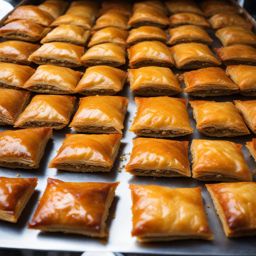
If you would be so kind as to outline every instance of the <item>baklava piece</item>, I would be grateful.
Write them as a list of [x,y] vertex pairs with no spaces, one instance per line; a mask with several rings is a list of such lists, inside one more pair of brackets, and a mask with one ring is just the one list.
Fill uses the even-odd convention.
[[140,42],[132,46],[128,49],[129,60],[129,64],[131,68],[137,68],[145,66],[161,66],[168,67],[173,66],[173,60],[172,55],[170,50],[164,43],[157,41],[143,41],[145,42]]
[[9,88],[23,88],[25,82],[32,76],[35,71],[34,69],[28,66],[9,63],[0,62],[0,87]]
[[235,26],[230,26],[232,27],[225,27],[218,30],[217,30],[215,34],[216,36],[221,42],[224,46],[228,46],[238,44],[242,44],[247,45],[256,46],[256,35],[252,32],[251,31],[244,28]]
[[51,127],[55,129],[61,129],[68,125],[71,115],[73,112],[75,102],[75,98],[71,96],[57,95],[35,95],[29,104],[21,114],[15,123],[15,127],[24,127],[22,128],[31,127]]
[[170,16],[169,21],[170,27],[174,27],[184,25],[194,25],[202,27],[209,28],[210,26],[209,22],[202,16],[197,14],[187,12],[184,12],[180,13],[174,14]]
[[[239,86],[240,92],[242,94],[248,96],[255,96],[256,94],[256,68],[255,66],[243,65],[234,65],[232,66],[228,66],[226,70],[227,75]],[[256,60],[255,63],[256,65]]]
[[169,0],[165,2],[167,8],[169,12],[170,13],[174,14],[175,13],[179,13],[184,12],[193,13],[201,15],[203,15],[203,13],[197,5],[193,0],[178,0],[180,1],[173,0]]
[[52,134],[52,129],[44,127],[42,128],[35,128],[15,130],[7,130],[0,132],[0,166],[9,168],[28,169],[38,169],[42,157],[44,153],[47,142],[51,138]]
[[242,136],[250,134],[250,133],[241,116],[236,108],[233,103],[229,102],[204,101],[203,101],[190,101],[191,107],[192,105],[194,117],[197,123],[197,129],[202,133],[208,136],[215,137],[229,137]]
[[159,41],[165,43],[167,39],[167,35],[166,35],[165,31],[158,27],[150,26],[140,26],[142,27],[135,28],[129,31],[129,34],[127,40],[127,44],[130,46],[143,41]]
[[218,56],[225,65],[236,65],[240,64],[251,65],[256,65],[256,48],[248,45],[236,44],[238,45],[233,45],[220,48],[217,48],[216,51]]
[[62,145],[58,151],[54,159],[50,162],[49,167],[73,172],[107,172],[111,171],[118,153],[121,138],[122,134],[67,134],[65,139]]
[[86,95],[113,95],[119,92],[123,89],[124,84],[126,80],[126,72],[116,68],[108,66],[102,66],[98,65],[100,66],[95,66],[87,68],[85,73],[75,89],[76,93],[78,93]]
[[51,65],[42,65],[37,68],[35,73],[27,80],[23,87],[28,90],[35,92],[41,93],[60,94],[73,94],[78,83],[83,73],[68,68]]
[[0,125],[14,125],[14,123],[17,118],[21,112],[22,112],[26,105],[29,99],[31,93],[20,90],[8,89],[4,89],[0,88]]
[[191,177],[188,156],[188,141],[178,141],[162,139],[148,138],[137,138],[133,140],[133,147],[130,158],[125,170],[134,175],[141,176],[166,177],[179,177],[184,176]]
[[213,53],[208,46],[200,43],[184,43],[173,46],[171,49],[171,51],[175,64],[175,66],[179,69],[195,69],[205,67],[215,66],[219,66],[221,64],[219,60],[215,57]]
[[256,206],[256,196],[255,198],[256,182],[238,182],[234,183],[206,184],[207,189],[210,194],[214,204],[215,208],[222,224],[226,237],[239,237],[255,235],[256,233],[256,216],[255,212]]
[[115,67],[122,66],[126,63],[126,53],[125,48],[117,44],[111,43],[104,43],[102,44],[94,45],[94,46],[88,49],[82,57],[81,60],[83,65],[87,66],[102,65],[107,65]]
[[[59,42],[63,42],[84,46],[87,42],[88,40],[90,35],[90,31],[84,29],[84,28],[74,25],[60,25],[47,34],[41,41],[41,43]],[[1,28],[0,30],[0,35],[1,33]]]
[[0,177],[0,195],[1,193],[0,202],[0,219],[9,222],[16,223],[18,220],[22,212],[35,190],[37,183],[37,178],[18,178]]
[[247,141],[246,144],[246,146],[251,155],[254,159],[256,162],[256,138],[253,138],[251,141]]
[[31,63],[29,59],[29,56],[39,48],[39,45],[21,41],[17,41],[11,40],[12,41],[8,41],[0,42],[0,61],[3,62],[8,62],[22,64],[28,65]]
[[208,181],[248,181],[252,180],[252,176],[248,166],[243,155],[242,150],[242,145],[233,142],[221,140],[212,140],[194,139],[191,144],[192,162],[192,177],[199,180]]
[[128,79],[130,83],[130,88],[134,95],[139,96],[161,96],[174,95],[180,93],[182,90],[180,86],[177,78],[169,68],[152,66],[147,67],[143,67],[136,69],[128,69]]
[[193,188],[174,188],[152,185],[138,185],[132,184],[130,187],[132,199],[132,207],[133,221],[132,235],[137,237],[140,242],[151,242],[177,240],[192,239],[199,239],[212,240],[213,236],[208,223],[201,193],[201,188],[197,187]]
[[127,45],[126,44],[126,39],[128,35],[128,31],[119,28],[113,27],[107,27],[94,32],[92,35],[92,36],[88,45],[88,47],[91,47],[98,44],[107,43],[113,43],[123,46]]
[[134,98],[137,106],[137,113],[133,122],[131,129],[132,132],[139,136],[152,137],[172,137],[183,136],[187,135],[192,134],[193,130],[190,124],[185,100],[176,98],[166,97],[162,97],[144,98]]
[[49,232],[59,232],[79,234],[94,237],[107,237],[108,235],[106,224],[109,213],[109,209],[115,196],[115,190],[118,184],[118,183],[74,182],[65,182],[60,180],[48,178],[47,186],[42,197],[39,202],[38,206],[32,219],[29,224],[29,228]]
[[132,11],[132,4],[130,2],[126,2],[122,1],[123,2],[116,0],[108,0],[106,1],[102,1],[101,6],[101,8],[99,12],[101,14],[103,14],[109,11],[111,11],[113,10],[127,17],[131,15]]
[[170,37],[167,43],[171,45],[173,45],[181,43],[189,43],[191,42],[208,44],[208,45],[212,43],[214,41],[213,40],[206,31],[198,26],[192,25],[185,25],[169,29],[169,33]]
[[89,96],[80,99],[79,107],[70,125],[74,129],[79,132],[92,133],[118,133],[122,134],[122,131],[124,127],[123,123],[127,109],[128,101],[125,97],[117,96]]
[[29,57],[29,61],[33,62],[37,64],[51,64],[68,67],[77,67],[81,66],[81,63],[80,59],[84,52],[84,48],[82,46],[78,46],[73,44],[61,42],[51,42],[53,43],[48,43],[44,44],[37,50],[32,54]]
[[66,9],[69,3],[64,0],[47,0],[43,2],[37,7],[40,9],[48,13],[55,19],[61,15],[63,14]]
[[210,68],[205,68],[197,70],[186,72],[183,75],[184,81],[186,88],[183,90],[187,93],[192,96],[205,97],[212,96],[216,96],[231,95],[239,92],[239,87],[226,75],[225,71],[220,68],[216,67],[208,67]]

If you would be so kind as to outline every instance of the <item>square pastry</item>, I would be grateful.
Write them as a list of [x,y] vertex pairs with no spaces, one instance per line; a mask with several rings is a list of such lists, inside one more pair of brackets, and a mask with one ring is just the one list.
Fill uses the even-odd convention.
[[248,150],[256,162],[256,138],[254,138],[250,141],[246,142],[246,146]]
[[256,48],[248,45],[236,44],[238,45],[233,45],[215,49],[218,56],[225,65],[236,65],[240,64],[251,65],[256,65]]
[[[42,65],[37,68],[35,73],[25,82],[23,88],[35,92],[40,93],[63,94],[73,94],[78,83],[82,75],[82,73],[78,71],[75,71],[69,68],[52,65]],[[0,73],[1,75],[1,70]]]
[[66,8],[67,9],[68,4],[69,3],[64,0],[45,0],[38,6],[39,8],[40,9],[48,13],[55,19],[65,12]]
[[0,177],[0,220],[4,220],[4,221],[16,223],[18,220],[23,210],[34,192],[35,188],[37,184],[37,178],[18,178]]
[[143,67],[136,69],[128,69],[128,77],[130,84],[130,88],[134,95],[143,96],[161,96],[174,95],[180,93],[182,90],[180,86],[177,78],[169,68],[152,66]]
[[249,45],[256,46],[256,35],[251,31],[242,27],[236,26],[231,26],[229,27],[225,27],[218,30],[217,30],[215,34],[216,36],[221,42],[224,46],[228,46],[232,45],[239,44]]
[[22,64],[28,65],[32,62],[29,60],[29,56],[39,48],[39,45],[34,44],[26,42],[10,40],[11,41],[6,41],[0,42],[0,61],[3,62],[8,62]]
[[192,162],[192,177],[199,180],[208,181],[248,181],[252,180],[252,176],[248,166],[243,155],[242,150],[242,145],[233,142],[221,140],[212,140],[194,139],[191,144]]
[[186,107],[186,103],[184,99],[167,97],[162,97],[140,98],[134,98],[137,106],[137,112],[130,130],[139,136],[154,137],[172,137],[183,136],[187,135],[192,134],[193,130],[190,124],[189,119],[188,113]]
[[62,145],[58,151],[54,159],[50,162],[49,167],[58,169],[63,170],[75,172],[109,172],[112,168],[119,150],[120,142],[122,135],[120,134],[67,134],[65,139]]
[[158,27],[150,26],[142,26],[140,27],[131,29],[129,32],[129,34],[127,40],[127,44],[130,46],[143,41],[160,41],[164,43],[166,42],[167,38],[165,31]]
[[183,43],[174,46],[170,49],[175,63],[176,68],[181,69],[195,69],[205,67],[215,66],[219,66],[221,63],[214,55],[213,53],[208,46],[200,43]]
[[55,129],[61,129],[68,125],[71,116],[73,112],[75,101],[75,97],[71,96],[59,95],[35,95],[29,104],[21,114],[15,123],[15,127],[24,127],[22,128],[31,127],[51,127]]
[[0,166],[9,168],[30,169],[38,169],[42,157],[44,153],[47,142],[51,138],[52,134],[52,128],[41,127],[43,128],[35,128],[16,130],[7,130],[0,132]]
[[256,94],[256,68],[255,66],[243,65],[234,65],[226,67],[226,71],[227,75],[239,86],[240,92],[242,94],[248,96],[255,96]]
[[30,93],[22,90],[6,89],[4,89],[0,88],[0,125],[14,125],[15,120],[16,120],[19,115],[23,110],[28,102],[30,97]]
[[119,183],[107,183],[85,182],[66,182],[56,179],[48,178],[47,186],[35,212],[33,217],[29,224],[29,228],[49,232],[59,232],[79,234],[94,237],[107,237],[108,235],[106,224],[109,213],[109,209],[115,196],[115,190],[118,184]]
[[235,183],[230,183],[208,184],[206,186],[210,194],[217,212],[222,223],[224,231],[227,237],[238,237],[254,235],[256,234],[256,213],[255,215],[256,201],[255,193],[256,187],[256,182],[237,182]]
[[201,43],[210,44],[214,41],[213,40],[206,31],[202,28],[198,26],[192,25],[182,25],[184,26],[180,26],[173,28],[169,29],[169,35],[170,37],[167,43],[171,45],[173,45],[181,43],[187,43],[194,42]]
[[98,44],[107,43],[113,43],[123,46],[127,45],[126,44],[126,39],[128,35],[128,31],[126,31],[126,30],[114,27],[107,27],[94,32],[92,35],[88,45],[88,47],[91,47]]
[[107,65],[115,67],[122,66],[126,63],[126,52],[124,47],[114,43],[105,43],[101,44],[95,45],[94,46],[88,49],[82,57],[81,60],[83,65],[86,66],[103,65]]
[[59,26],[55,28],[44,37],[41,41],[42,44],[46,43],[55,42],[63,42],[84,46],[87,42],[88,40],[90,35],[90,31],[86,30],[82,27],[74,25],[68,25],[64,24]]
[[192,0],[178,0],[180,1],[173,0],[169,0],[165,2],[165,4],[170,14],[171,13],[183,13],[181,12],[195,13],[201,15],[203,15],[202,9],[201,11],[198,5]]
[[158,41],[143,41],[145,42],[140,42],[132,46],[128,49],[129,64],[131,68],[137,68],[145,66],[161,66],[168,67],[173,66],[174,63],[170,49],[163,43]]
[[199,239],[212,240],[213,236],[208,223],[201,193],[201,188],[197,187],[193,188],[174,188],[152,185],[138,185],[132,184],[130,187],[132,199],[132,207],[133,221],[132,235],[137,237],[142,242],[151,242],[177,240],[192,239]]
[[104,66],[98,65],[100,66],[94,66],[87,68],[82,78],[78,84],[75,90],[78,94],[79,93],[87,95],[113,95],[121,91],[122,90],[126,80],[126,72],[120,69],[108,66]]
[[245,124],[241,115],[232,102],[227,102],[205,101],[189,101],[193,109],[193,114],[197,124],[196,126],[199,131],[200,132],[208,136],[215,137],[230,137],[241,136],[250,134],[249,130]]
[[83,46],[78,46],[73,44],[61,42],[53,42],[51,43],[47,43],[42,45],[39,49],[29,56],[29,61],[33,62],[40,65],[43,64],[52,64],[67,67],[77,67],[81,66],[81,63],[80,59],[83,54],[84,50]]
[[122,134],[122,131],[125,125],[123,125],[127,108],[128,102],[127,98],[120,96],[89,96],[80,99],[79,106],[77,111],[70,125],[74,129],[79,132],[92,133],[118,133]]
[[218,67],[209,67],[183,73],[183,77],[186,88],[183,90],[187,93],[192,96],[204,97],[211,96],[216,96],[231,95],[239,92],[239,87],[226,75],[225,71]]
[[178,141],[162,139],[148,138],[137,138],[133,140],[133,148],[131,154],[130,159],[126,167],[126,171],[134,175],[141,176],[166,177],[176,177],[185,176],[190,177],[190,166],[188,156],[188,141]]
[[174,27],[184,25],[194,25],[202,27],[209,28],[210,26],[209,22],[202,16],[194,13],[187,12],[183,12],[181,13],[177,13],[170,16],[169,21],[170,27]]
[[28,66],[9,63],[0,62],[0,87],[9,88],[23,88],[25,82],[32,76],[35,71],[34,69]]

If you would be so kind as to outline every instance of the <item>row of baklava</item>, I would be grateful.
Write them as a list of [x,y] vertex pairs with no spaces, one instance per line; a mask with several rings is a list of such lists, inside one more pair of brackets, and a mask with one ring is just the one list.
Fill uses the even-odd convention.
[[[207,215],[204,206],[201,187],[187,188],[175,188],[153,185],[140,185],[130,184],[132,203],[132,234],[141,242],[152,242],[185,239],[196,239],[213,240],[214,237],[207,219]],[[79,234],[94,237],[108,237],[107,220],[111,219],[110,208],[115,197],[115,193],[118,183],[66,182],[48,177],[47,185],[29,224],[29,228],[47,232],[59,232]],[[227,237],[237,237],[255,235],[256,231],[255,219],[256,215],[255,182],[239,182],[232,183],[207,184],[206,187],[210,195],[223,226],[224,231]],[[0,177],[0,191],[2,195],[0,202],[0,219],[10,222],[17,222],[23,210],[33,193],[37,184],[37,178],[14,178]]]

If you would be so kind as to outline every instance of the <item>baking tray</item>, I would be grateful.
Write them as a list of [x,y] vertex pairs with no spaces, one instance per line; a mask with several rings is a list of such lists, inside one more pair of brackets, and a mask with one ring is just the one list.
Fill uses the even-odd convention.
[[[36,191],[27,205],[21,216],[18,223],[14,224],[0,221],[0,248],[32,249],[36,250],[59,251],[72,251],[76,252],[91,251],[111,251],[131,253],[142,253],[158,255],[162,254],[177,255],[256,255],[256,237],[251,237],[232,239],[227,239],[224,234],[219,220],[214,209],[211,199],[204,186],[204,183],[188,178],[170,178],[134,177],[124,171],[124,166],[128,159],[132,148],[132,139],[136,136],[128,130],[134,117],[136,109],[134,99],[127,86],[121,94],[129,98],[128,112],[126,118],[124,135],[121,146],[119,155],[113,170],[109,173],[104,173],[94,174],[61,172],[54,169],[47,168],[48,161],[54,157],[64,138],[65,134],[73,132],[69,129],[54,132],[53,140],[48,143],[46,150],[40,169],[28,171],[24,170],[13,170],[0,168],[0,176],[4,176],[13,177],[17,176],[26,177],[38,177],[39,181]],[[132,226],[131,219],[131,200],[129,186],[130,183],[141,184],[152,184],[173,187],[190,187],[201,186],[203,190],[203,196],[210,226],[214,234],[214,241],[189,240],[175,241],[160,243],[154,243],[140,244],[130,234]],[[46,186],[47,177],[52,177],[66,181],[105,182],[120,182],[116,192],[116,197],[111,208],[109,226],[109,236],[108,240],[100,240],[77,235],[64,234],[58,233],[44,233],[34,230],[27,229],[27,222],[30,220],[35,209],[39,198],[42,194]],[[194,129],[194,135],[181,138],[176,138],[180,140],[191,140],[194,138],[206,138],[198,133],[195,127],[195,123],[192,117],[192,109],[188,106],[191,123]],[[247,150],[243,147],[244,154],[247,162],[254,173],[256,165],[250,156]],[[243,144],[252,138],[252,135],[234,139],[226,139]],[[244,97],[234,96],[232,97],[217,97],[215,100],[225,101],[235,99],[247,99]],[[188,98],[186,95],[181,94],[179,97]],[[216,40],[214,47],[220,46]]]

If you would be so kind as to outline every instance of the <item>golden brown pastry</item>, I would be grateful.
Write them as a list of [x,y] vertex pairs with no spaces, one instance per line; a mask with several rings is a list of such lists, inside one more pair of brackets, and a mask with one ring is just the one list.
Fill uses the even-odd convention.
[[239,26],[244,28],[245,29],[250,29],[252,28],[252,24],[247,20],[243,17],[237,14],[233,13],[217,13],[209,19],[209,21],[213,29],[220,29],[225,27],[234,26]]
[[79,132],[94,133],[118,133],[122,134],[122,131],[124,127],[123,124],[128,103],[128,101],[125,97],[117,96],[89,96],[80,99],[79,107],[70,125],[74,129]]
[[192,174],[193,178],[200,180],[207,181],[248,181],[252,180],[252,176],[248,166],[243,155],[242,150],[242,145],[233,142],[221,140],[212,140],[194,139],[191,144],[192,162],[193,163],[192,170]]
[[158,41],[143,41],[145,42],[140,42],[132,46],[128,49],[129,63],[130,67],[133,68],[137,68],[145,66],[164,66],[169,67],[173,65],[173,60],[170,49],[163,43]]
[[0,177],[0,219],[5,221],[10,222],[16,223],[18,220],[23,210],[34,192],[35,188],[37,184],[37,178],[18,178]]
[[117,93],[123,89],[124,84],[126,80],[126,72],[116,68],[108,66],[104,66],[98,65],[100,66],[94,66],[87,68],[82,78],[78,84],[75,90],[75,92],[87,95],[113,95]]
[[256,100],[249,100],[243,101],[239,100],[235,100],[234,103],[237,109],[239,110],[243,117],[247,125],[254,134],[256,134]]
[[129,32],[129,35],[127,39],[127,44],[130,46],[143,41],[158,41],[163,42],[165,43],[167,39],[167,35],[166,35],[165,31],[158,27],[152,26],[139,26],[141,27],[131,29]]
[[161,96],[174,95],[180,93],[182,90],[180,86],[177,78],[169,68],[152,66],[143,67],[136,69],[128,69],[128,77],[130,84],[130,88],[134,95],[143,96]]
[[22,169],[38,169],[42,157],[44,153],[47,142],[51,138],[52,134],[52,128],[43,127],[41,128],[35,128],[15,130],[7,130],[0,132],[0,166],[15,169],[17,168]]
[[232,45],[239,44],[249,45],[256,46],[256,35],[252,32],[242,27],[236,26],[232,26],[228,27],[225,27],[218,30],[217,30],[215,34],[218,39],[219,37],[219,39],[224,46],[228,46]]
[[92,34],[92,36],[88,45],[88,47],[91,47],[98,44],[107,43],[114,43],[123,46],[127,45],[126,44],[126,39],[128,35],[128,31],[115,27],[107,27],[102,29],[101,29]]
[[0,61],[3,62],[8,62],[22,64],[30,64],[29,56],[39,48],[39,45],[21,41],[17,41],[11,40],[12,41],[8,41],[0,42]]
[[67,11],[66,10],[66,14],[73,14],[78,15],[83,17],[87,17],[93,20],[95,19],[95,15],[96,15],[99,8],[99,3],[98,5],[97,1],[82,1],[76,0],[78,1],[72,1]]
[[63,170],[75,172],[109,172],[112,168],[119,150],[120,142],[122,135],[120,134],[79,134],[67,134],[65,139],[62,145],[58,151],[54,159],[50,162],[49,167],[58,169]]
[[61,66],[70,67],[77,67],[81,66],[81,62],[80,59],[84,52],[84,51],[83,47],[68,43],[58,42],[51,42],[53,43],[48,43],[44,44],[37,50],[32,54],[29,57],[29,61],[33,62],[37,64],[53,64]]
[[252,138],[252,139],[251,141],[247,141],[246,144],[246,146],[248,150],[256,162],[256,138]]
[[197,123],[197,129],[202,133],[208,136],[219,137],[232,137],[246,135],[250,134],[250,133],[237,109],[235,107],[233,103],[229,102],[204,101],[203,101],[190,101],[191,107],[192,105],[194,117]]
[[75,97],[70,96],[58,95],[35,95],[25,110],[21,113],[19,117],[15,123],[15,127],[24,127],[22,128],[31,127],[51,127],[55,129],[61,129],[68,125],[71,115],[73,112],[75,101]]
[[175,66],[179,69],[194,69],[198,68],[214,66],[218,66],[221,64],[220,62],[214,55],[207,45],[206,45],[199,43],[181,43],[183,44],[179,44],[172,47],[171,50],[172,55],[175,62]]
[[4,26],[0,28],[0,37],[7,39],[22,40],[22,41],[35,42],[40,41],[40,39],[50,30],[48,29],[47,29],[41,25],[40,25],[28,20],[17,20],[4,25]]
[[235,65],[239,64],[252,65],[256,65],[256,49],[253,47],[248,45],[236,44],[238,45],[233,45],[215,49],[218,56],[222,61],[225,65]]
[[185,43],[194,42],[200,43],[211,44],[213,41],[211,37],[209,35],[205,30],[198,26],[192,25],[182,25],[184,26],[180,26],[173,28],[169,29],[169,33],[170,37],[168,41],[168,44],[173,45],[181,43]]
[[197,70],[186,72],[183,75],[184,81],[186,88],[183,90],[190,95],[195,96],[201,97],[216,96],[229,95],[234,94],[239,92],[239,87],[226,75],[225,71],[218,67],[210,67],[208,68],[204,68]]
[[206,186],[211,196],[214,203],[215,208],[220,219],[222,223],[224,231],[227,237],[238,237],[256,235],[256,214],[255,216],[256,199],[255,195],[256,183],[254,182],[237,182],[235,183],[230,183],[208,184]]
[[4,89],[0,88],[0,125],[14,125],[14,123],[17,118],[21,112],[22,112],[26,105],[29,99],[30,95],[30,93],[25,91],[20,90],[8,89]]
[[133,140],[133,147],[130,158],[129,162],[126,166],[126,170],[130,173],[134,175],[142,176],[165,177],[175,177],[184,176],[191,177],[188,156],[188,141],[178,141],[161,139],[149,138],[137,138]]
[[64,94],[72,94],[75,92],[75,88],[81,77],[82,73],[68,68],[51,65],[42,65],[37,68],[35,73],[27,80],[23,87],[28,90],[41,93]]
[[117,12],[121,13],[123,15],[127,16],[127,17],[131,15],[132,11],[132,6],[130,2],[125,2],[123,1],[121,2],[117,0],[110,0],[112,1],[106,0],[108,1],[102,1],[101,6],[101,10],[98,12],[101,14],[103,14],[109,11],[115,10]]
[[[74,25],[68,25],[64,24],[66,25],[61,25],[55,28],[44,37],[41,41],[41,43],[60,42],[65,42],[83,46],[86,44],[89,38],[90,34],[90,32],[82,27],[81,27]],[[0,35],[1,33],[1,28],[0,30]]]
[[255,96],[256,94],[256,68],[255,66],[243,65],[235,65],[231,66],[228,66],[226,70],[227,75],[238,85],[241,93],[247,96]]
[[192,133],[193,131],[189,121],[188,113],[186,109],[186,104],[185,100],[176,98],[166,97],[162,97],[140,98],[134,98],[137,106],[137,113],[134,120],[130,130],[139,136],[154,137],[174,137],[187,135]]
[[83,64],[83,65],[87,66],[102,65],[107,65],[115,67],[121,66],[125,64],[126,62],[126,53],[125,48],[117,44],[111,43],[102,43],[104,44],[99,44],[92,47],[88,49],[82,57],[81,60]]
[[180,13],[177,13],[170,16],[169,21],[170,27],[174,27],[182,25],[194,25],[203,27],[207,28],[211,26],[210,25],[208,21],[202,16],[194,13],[184,12]]
[[169,0],[165,2],[167,8],[170,14],[171,13],[183,13],[181,12],[193,13],[201,15],[203,15],[203,13],[193,0],[178,0],[180,1],[174,0]]
[[152,185],[137,185],[133,184],[130,185],[132,200],[132,207],[133,221],[132,235],[137,237],[142,242],[149,242],[164,241],[184,239],[201,239],[212,240],[213,236],[209,226],[203,204],[203,201],[200,187],[190,188],[174,188]]
[[25,82],[32,76],[35,71],[34,69],[28,66],[15,64],[9,63],[0,62],[0,87],[13,88],[23,88]]
[[158,0],[142,0],[144,1],[139,1],[134,3],[133,6],[133,12],[141,11],[143,12],[145,10],[154,10],[163,14],[167,15],[168,13],[168,11],[165,6],[164,3]]
[[69,3],[64,0],[46,0],[38,6],[39,8],[40,9],[48,13],[55,19],[61,15],[62,14],[63,14]]
[[66,182],[60,180],[48,178],[47,186],[32,219],[29,224],[29,228],[50,232],[59,232],[80,234],[95,237],[107,237],[108,233],[106,229],[106,222],[109,214],[109,210],[115,195],[115,190],[118,184],[118,183]]
[[40,25],[47,26],[49,26],[53,21],[54,20],[52,16],[48,13],[43,10],[41,10],[38,6],[28,5],[22,5],[18,7],[8,16],[4,23],[6,24],[7,23],[18,20],[28,20]]

